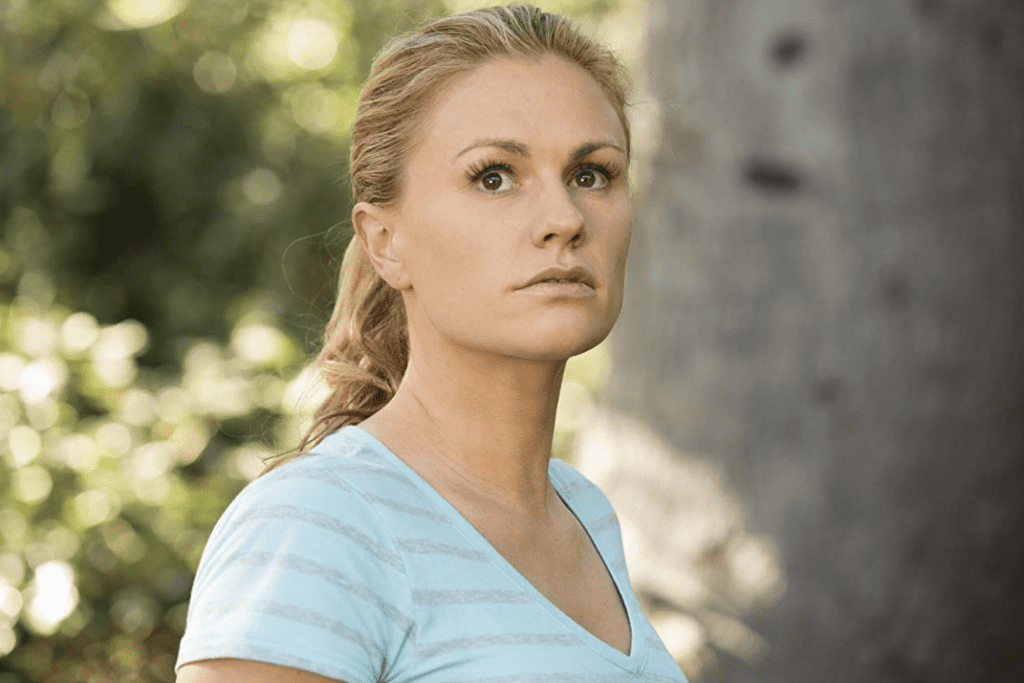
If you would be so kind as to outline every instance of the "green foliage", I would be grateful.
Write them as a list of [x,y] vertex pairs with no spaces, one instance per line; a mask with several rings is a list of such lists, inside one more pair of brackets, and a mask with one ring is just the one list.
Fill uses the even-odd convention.
[[[6,11],[0,35],[0,59],[4,66],[0,143],[4,150],[0,203],[6,241],[27,269],[44,268],[55,275],[59,302],[74,310],[88,311],[104,324],[131,317],[146,324],[153,336],[146,364],[175,363],[181,351],[174,346],[180,335],[224,336],[233,322],[223,316],[238,300],[259,295],[289,332],[304,334],[328,305],[333,266],[322,250],[324,233],[347,216],[350,204],[344,179],[348,127],[358,86],[385,32],[407,26],[438,5],[420,2],[415,12],[398,4],[373,3],[359,9],[341,0],[310,6],[266,0],[191,3],[126,0],[105,4],[50,1],[14,4]],[[144,16],[165,6],[175,17],[134,31],[125,19],[144,26],[162,16]]]
[[0,644],[5,652],[20,644],[0,665],[0,671],[19,672],[11,681],[172,680],[171,667],[182,628],[191,577],[210,529],[228,502],[262,467],[261,458],[271,454],[278,443],[294,443],[297,426],[292,407],[299,405],[293,379],[302,355],[293,340],[255,315],[243,316],[227,343],[193,341],[176,373],[138,366],[150,340],[145,327],[131,320],[103,327],[89,313],[68,313],[57,306],[45,309],[25,296],[0,306],[0,432],[4,433],[0,487],[5,493],[0,513]]
[[[172,665],[183,628],[191,580],[208,533],[230,499],[262,468],[261,458],[293,447],[318,386],[301,370],[330,310],[338,256],[345,246],[350,197],[344,177],[350,121],[358,88],[377,49],[392,34],[446,10],[441,0],[376,2],[239,0],[15,0],[0,7],[0,408],[0,682],[173,681]],[[589,403],[588,387],[604,361],[600,351],[574,364],[556,449],[564,456],[578,417]],[[610,0],[554,3],[551,9],[596,14],[609,10]]]

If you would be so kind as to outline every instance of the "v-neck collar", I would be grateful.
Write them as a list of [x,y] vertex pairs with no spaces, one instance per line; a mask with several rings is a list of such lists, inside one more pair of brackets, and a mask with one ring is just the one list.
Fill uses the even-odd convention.
[[554,618],[597,654],[628,672],[636,674],[642,672],[648,653],[645,640],[639,632],[644,622],[624,571],[614,569],[608,562],[609,548],[597,539],[582,516],[575,510],[565,489],[567,485],[553,464],[549,464],[549,478],[562,501],[578,521],[591,540],[614,583],[622,603],[625,607],[629,623],[631,644],[629,656],[602,640],[584,628],[552,602],[519,572],[457,509],[414,469],[371,434],[357,425],[348,425],[338,432],[350,434],[383,458],[408,477],[434,505],[441,509],[468,541],[480,550],[514,583]]

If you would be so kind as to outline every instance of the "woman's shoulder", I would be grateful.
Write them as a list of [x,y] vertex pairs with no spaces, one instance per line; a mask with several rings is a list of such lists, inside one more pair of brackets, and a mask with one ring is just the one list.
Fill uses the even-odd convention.
[[[380,494],[385,488],[402,489],[395,476],[403,476],[347,435],[340,432],[327,438],[313,450],[260,476],[244,488],[223,513],[210,534],[198,568],[193,600],[219,600],[225,585],[257,572],[265,583],[268,576],[311,573],[318,576],[335,577],[335,583],[344,587],[352,580],[372,584],[406,575],[406,569],[395,539],[404,529],[396,526],[381,502],[389,499]],[[292,593],[291,582],[282,583],[284,593]],[[382,588],[380,594],[394,591]]]
[[[400,573],[404,571],[394,537],[407,531],[391,510],[397,506],[414,505],[418,491],[414,483],[385,458],[349,431],[342,430],[327,437],[311,451],[273,469],[248,484],[227,507],[210,535],[202,563],[208,565],[241,550],[263,552],[300,554],[337,552],[384,563]],[[359,546],[359,553],[352,554],[352,546]]]
[[308,507],[320,505],[330,507],[349,506],[354,503],[372,506],[385,491],[392,495],[415,491],[415,484],[360,436],[357,430],[344,428],[325,438],[311,450],[265,473],[248,484],[229,507],[229,513],[235,508],[269,504],[285,505],[295,503]]
[[399,643],[411,625],[413,607],[406,566],[395,540],[396,527],[376,499],[386,487],[399,489],[395,471],[346,435],[338,432],[325,440],[310,453],[284,464],[251,482],[231,503],[211,533],[198,568],[189,605],[188,624],[179,655],[179,664],[214,658],[242,658],[304,668],[343,680],[354,680],[365,663],[367,643],[388,652],[388,643]]

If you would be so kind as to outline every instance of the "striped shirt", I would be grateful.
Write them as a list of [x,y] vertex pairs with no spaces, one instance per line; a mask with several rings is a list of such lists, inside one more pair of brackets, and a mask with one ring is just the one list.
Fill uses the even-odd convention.
[[628,614],[633,639],[628,656],[584,630],[528,582],[446,499],[381,443],[361,428],[349,425],[324,440],[312,453],[287,463],[250,483],[228,507],[211,534],[196,574],[177,665],[210,658],[242,658],[295,667],[352,683],[454,682],[501,683],[686,683],[683,675],[641,610],[627,577],[618,520],[603,493],[567,463],[552,459],[548,472],[554,488],[586,529],[615,581]]

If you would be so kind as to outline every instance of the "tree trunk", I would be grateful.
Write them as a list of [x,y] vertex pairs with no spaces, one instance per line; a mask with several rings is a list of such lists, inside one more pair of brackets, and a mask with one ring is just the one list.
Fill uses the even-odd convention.
[[580,439],[578,462],[604,486],[622,514],[632,573],[694,681],[754,682],[1023,681],[1024,677],[1024,107],[1024,4],[1016,0],[649,0],[649,86],[661,107],[660,141],[639,196],[627,302],[612,343],[613,363],[600,417]]

